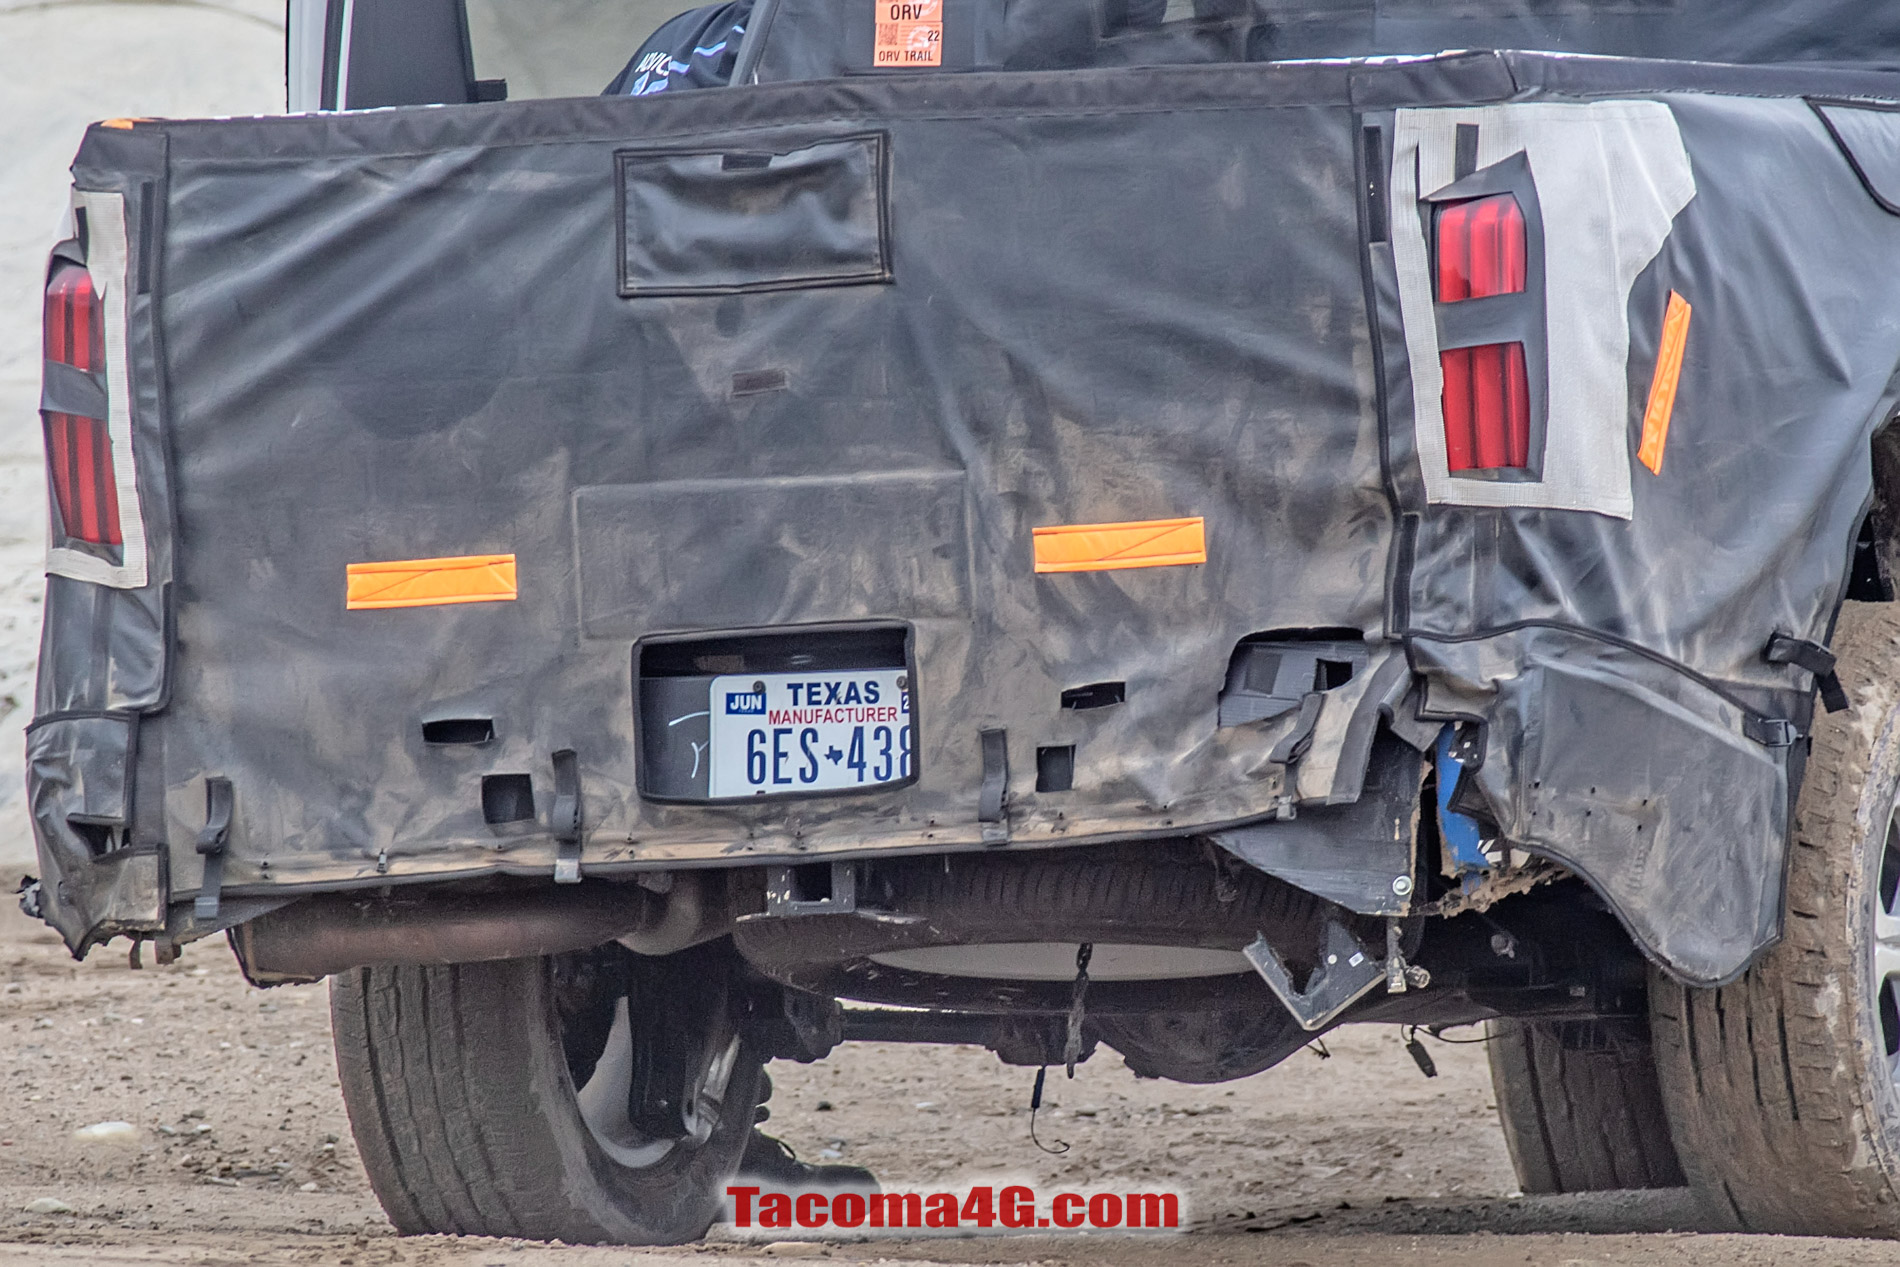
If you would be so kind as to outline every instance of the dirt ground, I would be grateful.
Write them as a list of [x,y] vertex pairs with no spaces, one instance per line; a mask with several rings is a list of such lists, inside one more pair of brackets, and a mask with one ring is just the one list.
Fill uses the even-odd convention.
[[[887,1186],[921,1191],[1015,1178],[1048,1193],[1066,1188],[1172,1189],[1182,1194],[1189,1230],[1182,1236],[1111,1235],[761,1244],[718,1228],[705,1245],[664,1252],[555,1247],[471,1238],[397,1238],[381,1215],[355,1155],[337,1086],[323,985],[256,991],[245,986],[221,940],[192,946],[177,964],[134,971],[109,948],[76,965],[50,933],[5,905],[0,917],[0,1264],[307,1263],[582,1267],[816,1256],[843,1263],[905,1261],[1142,1267],[1194,1263],[1345,1265],[1372,1262],[1491,1265],[1900,1263],[1900,1246],[1695,1233],[1696,1211],[1682,1193],[1546,1199],[1515,1196],[1481,1045],[1432,1045],[1439,1077],[1425,1079],[1390,1026],[1346,1031],[1326,1039],[1329,1058],[1303,1052],[1272,1072],[1218,1087],[1137,1080],[1104,1048],[1071,1081],[1054,1080],[1037,1127],[1044,1144],[1068,1143],[1060,1157],[1041,1152],[1029,1137],[1030,1071],[1004,1066],[983,1049],[850,1045],[816,1066],[774,1063],[770,1127],[806,1158],[834,1155],[872,1168]],[[137,1133],[126,1141],[82,1143],[73,1131],[108,1120],[129,1123]],[[30,1213],[42,1197],[71,1206],[70,1212]]]

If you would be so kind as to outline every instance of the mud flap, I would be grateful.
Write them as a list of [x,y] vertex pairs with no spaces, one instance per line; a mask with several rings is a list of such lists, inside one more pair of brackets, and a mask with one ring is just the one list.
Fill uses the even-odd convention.
[[1474,776],[1506,839],[1578,871],[1611,906],[1643,949],[1687,984],[1712,985],[1734,976],[1777,935],[1789,808],[1788,757],[1799,726],[1789,719],[1756,714],[1711,686],[1646,655],[1567,630],[1524,630],[1480,641],[1414,644],[1433,686],[1428,705],[1441,714],[1460,711],[1459,697],[1442,687],[1446,676],[1482,681],[1488,665],[1522,664],[1520,671],[1496,678],[1485,760]]
[[42,868],[49,878],[41,894],[41,913],[76,951],[119,933],[153,931],[165,927],[164,854],[156,847],[130,844],[132,768],[137,748],[137,717],[106,714],[57,716],[34,723],[26,732],[32,806]]

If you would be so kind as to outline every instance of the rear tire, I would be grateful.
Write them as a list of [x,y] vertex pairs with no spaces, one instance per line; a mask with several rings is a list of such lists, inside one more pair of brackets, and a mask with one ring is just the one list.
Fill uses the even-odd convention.
[[1487,1048],[1500,1120],[1520,1187],[1525,1193],[1542,1194],[1679,1187],[1686,1182],[1670,1137],[1647,1026],[1640,1022],[1503,1020],[1490,1024]]
[[1900,920],[1894,916],[1900,885],[1900,824],[1894,812],[1900,785],[1900,710],[1896,710],[1899,624],[1892,606],[1846,603],[1842,611],[1833,648],[1854,702],[1849,712],[1816,717],[1788,866],[1783,939],[1733,984],[1709,990],[1681,987],[1652,971],[1651,1008],[1659,1071],[1682,1165],[1716,1219],[1753,1231],[1830,1235],[1900,1235],[1900,1093],[1894,1084],[1900,1051]]
[[[331,978],[332,1019],[341,1085],[353,1132],[371,1185],[392,1223],[405,1234],[455,1233],[588,1243],[671,1244],[698,1239],[711,1225],[748,1141],[763,1082],[762,1064],[727,1018],[722,960],[704,951],[645,961],[613,947],[577,955],[459,965],[360,969]],[[688,1070],[680,1098],[630,1102],[629,1088],[655,1071]],[[676,1138],[651,1135],[653,1115],[630,1111],[629,1103],[659,1103],[686,1125]],[[657,1034],[633,1029],[632,1018],[659,1018],[668,1028]],[[627,1008],[628,993],[645,1004],[685,999],[685,1006]]]

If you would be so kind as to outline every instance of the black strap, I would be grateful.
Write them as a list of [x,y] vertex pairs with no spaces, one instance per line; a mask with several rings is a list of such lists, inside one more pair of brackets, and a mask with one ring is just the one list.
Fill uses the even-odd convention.
[[1268,755],[1268,761],[1274,764],[1289,765],[1303,757],[1313,741],[1314,732],[1325,703],[1325,696],[1318,692],[1310,692],[1302,698],[1299,712],[1292,730],[1278,742]]
[[[980,731],[982,763],[982,780],[979,793],[978,820],[984,823],[1004,823],[1008,779],[1007,731],[1002,729]],[[990,832],[985,832],[985,839],[990,840]]]
[[1085,998],[1089,982],[1088,969],[1092,957],[1093,942],[1083,942],[1078,947],[1076,959],[1076,975],[1072,988],[1071,1004],[1066,1020],[1064,1060],[1068,1078],[1073,1079],[1075,1066],[1082,1057]]
[[1813,676],[1823,704],[1828,712],[1840,712],[1849,708],[1849,701],[1836,671],[1836,658],[1824,645],[1777,632],[1770,637],[1762,654],[1769,664],[1791,664],[1809,671]]
[[1454,135],[1454,178],[1461,180],[1475,173],[1478,169],[1479,127],[1475,124],[1457,124]]
[[555,789],[555,798],[551,816],[551,827],[558,846],[553,878],[556,884],[580,883],[582,813],[577,755],[574,749],[561,749],[552,754]]
[[1747,738],[1766,747],[1789,747],[1800,737],[1800,732],[1793,722],[1786,719],[1762,717],[1750,713],[1743,716],[1743,731]]
[[212,920],[217,918],[220,908],[223,865],[233,809],[233,791],[230,779],[222,777],[207,777],[206,782],[206,823],[196,838],[196,852],[204,858],[203,876],[194,905],[194,917],[199,920]]
[[108,399],[103,376],[47,358],[42,364],[42,393],[39,406],[41,410],[103,420],[108,417]]

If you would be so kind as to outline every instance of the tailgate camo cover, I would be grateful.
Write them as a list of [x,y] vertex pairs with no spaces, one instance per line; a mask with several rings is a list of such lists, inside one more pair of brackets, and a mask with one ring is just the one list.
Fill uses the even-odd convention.
[[[1582,872],[1651,952],[1689,981],[1729,977],[1776,934],[1782,860],[1814,677],[1762,654],[1773,634],[1825,645],[1873,495],[1869,438],[1891,411],[1900,346],[1900,115],[1859,99],[1900,93],[1900,78],[1862,72],[1475,53],[1392,63],[1237,64],[830,80],[665,96],[94,127],[74,167],[96,284],[119,295],[143,538],[109,571],[55,549],[29,774],[50,918],[73,945],[153,927],[199,890],[209,779],[231,786],[222,886],[228,900],[488,873],[550,874],[575,805],[584,873],[1203,833],[1358,797],[1370,718],[1426,745],[1445,720],[1481,725],[1475,788],[1506,840]],[[898,630],[917,761],[911,782],[821,799],[696,804],[642,794],[638,654],[653,638],[796,627]],[[1530,479],[1465,479],[1449,467],[1426,225],[1432,197],[1462,179],[1506,181],[1535,216],[1530,346],[1541,458]],[[1362,644],[1365,670],[1310,709],[1236,721],[1220,700],[1242,640],[1295,629]],[[1072,747],[1069,789],[1038,792],[1039,749]],[[483,779],[516,775],[531,792],[498,822]],[[471,720],[478,742],[425,742],[425,725]]]

